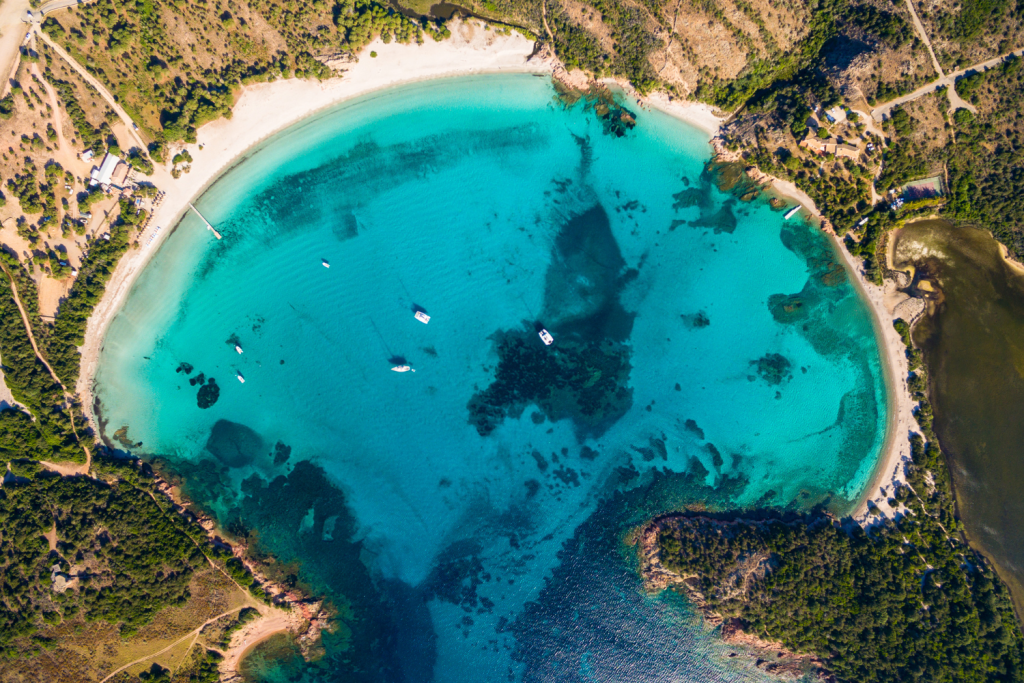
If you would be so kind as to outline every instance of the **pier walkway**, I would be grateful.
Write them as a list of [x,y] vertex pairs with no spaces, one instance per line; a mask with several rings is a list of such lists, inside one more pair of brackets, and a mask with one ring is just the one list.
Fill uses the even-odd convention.
[[201,218],[208,228],[214,235],[218,240],[223,239],[219,233],[213,226],[199,211],[190,201],[189,207]]

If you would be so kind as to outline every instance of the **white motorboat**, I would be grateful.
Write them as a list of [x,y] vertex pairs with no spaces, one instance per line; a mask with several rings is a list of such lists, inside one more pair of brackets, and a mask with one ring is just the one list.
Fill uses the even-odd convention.
[[245,379],[241,373],[237,371],[236,370],[236,375],[239,382],[244,384],[245,383]]
[[554,342],[552,335],[545,329],[541,329],[538,334],[540,338],[541,338],[545,345],[550,345]]
[[235,349],[238,354],[242,354],[243,352],[243,350],[239,344],[235,344]]
[[415,319],[425,324],[428,324],[430,320],[430,316],[422,311],[416,311],[414,315]]
[[416,370],[407,365],[399,365],[391,368],[394,372],[404,373],[407,372],[414,372]]
[[322,259],[322,265],[326,268],[330,268],[330,264],[329,263],[326,259]]

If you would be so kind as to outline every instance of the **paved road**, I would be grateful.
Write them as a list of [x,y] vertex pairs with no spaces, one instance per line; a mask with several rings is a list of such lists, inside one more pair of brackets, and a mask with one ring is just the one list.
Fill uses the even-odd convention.
[[919,36],[930,54],[934,69],[940,78],[944,77],[944,73],[937,59],[929,38],[915,10],[912,0],[906,0],[906,4],[910,12],[914,26]]
[[95,89],[111,107],[125,125],[129,135],[133,137],[136,144],[141,150],[146,150],[147,146],[135,129],[131,119],[108,90],[83,67],[79,64],[60,46],[42,31],[37,30],[37,24],[33,28],[40,39],[50,47],[76,71],[90,85]]
[[[1020,57],[1024,55],[1024,49],[1019,49],[958,71],[949,73],[938,79],[927,84],[908,94],[879,106],[872,110],[872,118],[876,121],[882,121],[890,115],[893,108],[934,92],[943,86],[947,86],[952,91],[957,80],[972,72],[982,72],[999,65],[1006,59],[1012,56]],[[955,102],[951,95],[951,102],[956,106],[960,106],[975,111],[974,107],[960,99],[957,94]],[[957,105],[956,100],[963,104]]]
[[46,14],[80,4],[84,1],[82,0],[53,0],[42,5],[36,12],[45,16]]

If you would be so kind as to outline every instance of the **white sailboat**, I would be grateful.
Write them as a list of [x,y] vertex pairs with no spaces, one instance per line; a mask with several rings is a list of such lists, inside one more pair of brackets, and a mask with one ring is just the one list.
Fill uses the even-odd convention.
[[408,372],[416,372],[416,370],[407,365],[398,365],[398,366],[391,367],[392,371],[401,373]]
[[245,379],[242,374],[241,372],[236,371],[236,375],[239,382],[244,384],[245,383]]

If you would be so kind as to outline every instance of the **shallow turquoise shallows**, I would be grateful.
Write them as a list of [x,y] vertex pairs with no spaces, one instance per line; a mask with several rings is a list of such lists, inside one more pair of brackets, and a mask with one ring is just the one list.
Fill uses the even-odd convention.
[[[252,680],[431,681],[659,681],[762,680],[750,657],[734,656],[679,597],[645,595],[626,536],[634,524],[686,505],[805,507],[822,502],[843,513],[867,485],[885,437],[886,392],[870,317],[823,235],[796,219],[786,221],[762,199],[746,202],[716,189],[704,167],[710,153],[706,135],[657,112],[637,112],[638,126],[620,138],[584,103],[565,109],[547,79],[518,74],[442,80],[396,88],[347,103],[274,137],[218,181],[196,204],[224,236],[217,242],[194,214],[185,217],[145,270],[107,335],[96,382],[107,436],[117,447],[158,459],[183,477],[187,492],[235,533],[249,532],[284,563],[280,577],[328,594],[339,613],[337,631],[325,637],[326,656],[305,665],[286,643],[259,648],[247,667]],[[562,361],[577,357],[574,379],[553,389]],[[555,343],[544,347],[534,326],[550,329]],[[479,419],[482,396],[490,401],[486,427]],[[518,361],[507,353],[510,338],[524,354]]]

